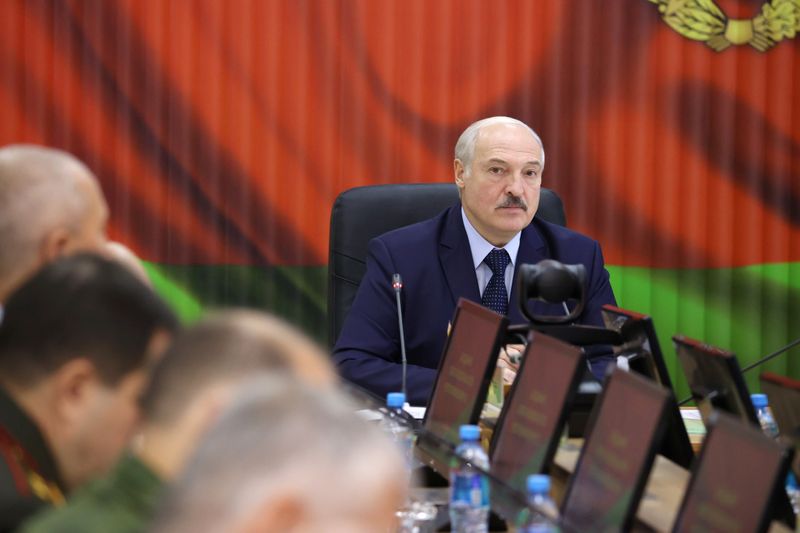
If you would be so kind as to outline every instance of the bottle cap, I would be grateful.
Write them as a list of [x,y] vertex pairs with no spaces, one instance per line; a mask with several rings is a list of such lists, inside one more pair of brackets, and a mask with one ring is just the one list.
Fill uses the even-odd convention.
[[475,441],[479,440],[480,436],[480,428],[476,425],[460,425],[459,436],[462,441]]
[[387,394],[386,403],[388,407],[393,408],[402,408],[405,403],[405,394],[401,392],[391,392]]
[[527,481],[527,489],[529,494],[547,494],[550,490],[550,478],[548,475],[538,474],[528,476]]
[[751,395],[751,400],[755,408],[762,408],[768,406],[768,399],[766,394],[760,394],[756,393]]

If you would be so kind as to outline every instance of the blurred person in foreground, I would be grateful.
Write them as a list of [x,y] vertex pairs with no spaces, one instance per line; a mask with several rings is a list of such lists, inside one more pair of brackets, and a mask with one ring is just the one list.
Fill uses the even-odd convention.
[[310,340],[283,321],[260,312],[240,310],[227,310],[211,315],[176,336],[172,344],[154,371],[152,379],[142,398],[142,425],[130,453],[124,456],[108,476],[90,485],[71,498],[67,506],[44,513],[27,523],[23,532],[128,532],[145,530],[165,485],[176,476],[204,430],[226,403],[231,390],[247,378],[261,374],[278,376],[282,381],[294,378],[320,389],[331,389],[338,380],[329,358]]
[[62,504],[66,495],[90,480],[106,473],[116,461],[131,437],[139,413],[138,400],[152,366],[163,351],[177,325],[177,319],[162,300],[143,284],[124,266],[94,254],[80,253],[49,263],[27,280],[6,300],[5,315],[0,325],[0,531],[10,530],[42,506]]
[[81,161],[65,151],[33,145],[18,144],[0,148],[0,304],[4,303],[12,291],[43,265],[57,258],[78,251],[102,251],[106,241],[106,228],[109,214],[107,204],[97,179]]
[[274,380],[250,382],[229,409],[203,438],[179,479],[167,492],[152,531],[160,533],[186,533],[200,531],[223,531],[235,533],[322,531],[329,533],[372,533],[396,530],[395,510],[404,502],[408,479],[400,453],[377,427],[369,425],[355,415],[355,407],[339,393],[312,389],[305,384]]
[[116,261],[125,266],[144,284],[152,289],[153,286],[146,269],[140,258],[128,247],[120,242],[112,241],[107,241],[104,251],[106,256],[111,259]]

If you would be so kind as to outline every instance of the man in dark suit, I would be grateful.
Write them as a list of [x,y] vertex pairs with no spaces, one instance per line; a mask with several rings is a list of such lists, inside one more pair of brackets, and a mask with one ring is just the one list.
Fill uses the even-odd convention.
[[[370,241],[366,272],[334,350],[334,359],[343,377],[381,396],[401,388],[400,341],[394,296],[390,284],[393,273],[401,273],[404,282],[403,295],[404,328],[408,363],[407,390],[409,403],[426,405],[434,381],[439,360],[457,301],[461,296],[507,315],[513,324],[525,321],[516,305],[516,273],[520,264],[555,259],[567,264],[584,264],[587,270],[586,306],[579,320],[583,324],[602,325],[600,306],[615,303],[600,248],[596,241],[570,230],[533,218],[537,209],[545,159],[543,145],[537,134],[522,122],[506,117],[492,117],[474,123],[463,132],[456,145],[454,171],[461,202],[429,220],[387,233]],[[565,306],[536,302],[530,308],[538,314],[565,315]],[[595,374],[603,373],[608,356],[592,361]]]

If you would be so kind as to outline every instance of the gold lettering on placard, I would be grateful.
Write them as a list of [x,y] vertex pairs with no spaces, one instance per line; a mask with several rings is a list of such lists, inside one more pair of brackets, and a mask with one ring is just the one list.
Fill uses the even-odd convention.
[[543,413],[537,411],[526,406],[520,406],[518,410],[519,416],[535,424],[540,425],[546,422],[547,418]]
[[475,377],[462,369],[457,367],[453,367],[450,372],[453,378],[463,383],[468,386],[474,385]]
[[701,521],[712,527],[702,527],[702,524],[696,524],[703,530],[712,529],[720,531],[735,532],[741,531],[741,526],[734,517],[723,510],[718,508],[712,504],[706,503],[698,504],[697,515]]
[[464,365],[465,366],[471,366],[474,362],[474,357],[470,354],[466,352],[462,352],[459,354],[458,361],[459,363]]
[[514,435],[519,436],[525,439],[530,440],[540,440],[541,436],[541,433],[530,427],[526,426],[522,424],[513,424],[511,428],[511,433]]
[[629,468],[629,463],[618,451],[610,449],[606,446],[601,444],[597,448],[596,452],[599,459],[612,470],[620,472],[627,472]]
[[535,390],[530,393],[529,397],[530,401],[536,405],[540,405],[546,402],[547,396],[544,392]]
[[462,401],[466,400],[467,395],[463,390],[459,388],[455,385],[451,383],[445,383],[443,388],[445,393],[449,394],[457,399]]
[[605,471],[596,465],[591,465],[590,473],[590,477],[596,481],[610,492],[614,494],[621,492],[624,488],[618,479],[608,476]]
[[714,499],[718,502],[724,507],[736,507],[738,500],[738,495],[733,491],[724,487],[720,487],[714,491]]
[[609,437],[609,440],[612,446],[616,448],[627,448],[629,441],[628,437],[617,430],[613,430]]
[[473,374],[471,366],[474,362],[475,358],[467,352],[460,352],[456,358],[455,364],[450,367],[441,385],[444,393],[463,402],[468,400],[469,396],[468,391],[473,388],[477,378]]

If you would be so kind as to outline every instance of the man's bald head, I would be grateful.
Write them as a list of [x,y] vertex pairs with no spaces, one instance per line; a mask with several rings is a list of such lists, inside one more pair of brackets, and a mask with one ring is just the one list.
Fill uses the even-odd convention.
[[152,283],[143,264],[137,255],[128,247],[121,243],[114,241],[108,241],[105,248],[107,257],[123,265],[143,283],[152,289]]
[[42,265],[57,257],[80,250],[99,250],[105,243],[105,228],[108,216],[108,209],[98,182],[91,172],[81,161],[64,151],[32,145],[10,145],[0,149],[0,303],[19,284]]

